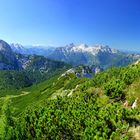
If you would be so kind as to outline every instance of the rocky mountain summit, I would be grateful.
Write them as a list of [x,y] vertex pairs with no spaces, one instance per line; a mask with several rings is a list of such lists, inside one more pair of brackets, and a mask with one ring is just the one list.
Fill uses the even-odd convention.
[[55,49],[53,53],[49,56],[48,57],[53,59],[60,60],[66,62],[75,66],[76,65],[82,65],[80,64],[89,65],[94,65],[99,66],[105,69],[111,66],[123,66],[127,65],[131,63],[137,59],[135,56],[136,55],[132,55],[125,53],[118,51],[120,50],[113,49],[108,46],[98,45],[93,46],[89,46],[85,44],[78,45],[74,45],[73,43],[68,45],[67,45],[63,47],[59,47]]
[[21,65],[20,64],[16,58],[16,56],[13,52],[9,44],[2,40],[0,40],[0,69],[9,69],[7,70],[12,69],[21,69]]

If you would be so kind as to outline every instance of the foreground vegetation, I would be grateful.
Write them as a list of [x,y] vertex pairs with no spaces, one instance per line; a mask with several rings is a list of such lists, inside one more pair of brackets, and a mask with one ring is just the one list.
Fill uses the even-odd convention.
[[[140,89],[139,85],[140,81],[140,63],[134,64],[127,67],[117,68],[112,68],[104,72],[98,74],[90,79],[82,77],[79,78],[78,79],[74,73],[66,73],[62,75],[57,75],[50,79],[41,83],[28,88],[25,88],[16,92],[19,92],[18,96],[8,96],[10,97],[5,96],[0,100],[1,108],[0,131],[0,135],[1,139],[38,139],[77,139],[87,139],[104,140],[109,139],[113,140],[124,139],[124,140],[131,139],[138,139],[137,132],[131,129],[135,130],[140,124],[140,112],[139,105],[140,95],[139,93]],[[132,109],[132,105],[137,100],[136,106]],[[23,90],[25,95],[20,94]]]

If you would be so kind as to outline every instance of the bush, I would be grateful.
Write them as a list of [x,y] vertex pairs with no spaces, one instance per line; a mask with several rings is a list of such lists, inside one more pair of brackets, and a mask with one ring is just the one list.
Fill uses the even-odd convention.
[[112,98],[121,99],[124,97],[124,93],[123,90],[125,87],[125,86],[124,82],[118,79],[116,80],[112,80],[106,84],[105,84],[104,88],[105,90],[105,94],[110,97]]
[[136,68],[132,68],[134,69],[130,69],[126,71],[125,71],[122,78],[124,82],[128,85],[132,84],[134,80],[138,77],[138,72]]

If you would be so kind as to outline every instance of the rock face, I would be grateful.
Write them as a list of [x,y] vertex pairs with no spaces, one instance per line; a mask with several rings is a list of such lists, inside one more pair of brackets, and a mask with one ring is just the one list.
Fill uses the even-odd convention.
[[49,58],[63,61],[73,65],[82,65],[80,64],[89,65],[94,65],[99,66],[105,69],[111,66],[122,66],[130,64],[132,61],[133,63],[133,56],[131,56],[127,54],[121,52],[115,49],[112,49],[107,46],[97,45],[93,46],[89,46],[85,44],[82,44],[77,46],[72,43],[72,44],[67,45],[63,47],[56,48],[56,49],[49,57]]
[[69,68],[69,65],[68,65],[63,62],[56,61],[48,59],[43,56],[33,55],[27,55],[17,54],[17,56],[16,54],[17,58],[23,69],[28,70],[36,71],[37,70],[42,71],[46,71],[46,72],[51,70],[55,70],[61,68],[67,67],[68,66]]
[[98,73],[104,70],[99,67],[93,66],[84,66],[80,65],[82,66],[77,66],[72,68],[68,70],[60,76],[66,76],[64,75],[71,74],[72,73],[76,75],[76,77],[84,77],[91,78]]
[[2,40],[0,40],[0,70],[4,70],[5,69],[9,70],[14,69],[21,69],[21,68],[20,64],[16,58],[16,57],[11,48],[9,44]]
[[10,44],[10,46],[13,52],[18,53],[24,54],[28,54],[28,49],[24,47],[20,44],[16,43],[18,44],[11,43],[13,44]]

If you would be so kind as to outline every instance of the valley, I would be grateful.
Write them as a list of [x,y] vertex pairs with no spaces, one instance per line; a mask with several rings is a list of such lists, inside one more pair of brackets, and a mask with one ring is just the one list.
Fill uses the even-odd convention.
[[[139,96],[140,88],[139,84],[140,80],[140,67],[139,56],[133,55],[130,56],[126,55],[120,58],[120,53],[110,56],[113,57],[113,62],[116,58],[117,62],[113,67],[110,60],[108,60],[109,65],[105,67],[105,62],[101,62],[103,65],[97,65],[95,62],[94,65],[75,65],[71,65],[59,60],[55,60],[49,59],[43,56],[15,53],[9,49],[13,55],[18,67],[14,68],[8,66],[10,65],[1,59],[1,63],[5,63],[4,67],[1,66],[0,75],[0,138],[3,139],[60,139],[115,139],[137,139],[140,123],[140,94]],[[10,46],[2,40],[1,43],[1,47],[2,53],[7,55],[10,52],[6,52],[5,45]],[[110,53],[118,53],[118,51],[110,50],[108,47],[103,49],[111,51]],[[117,63],[119,67],[114,67]],[[122,64],[118,63],[121,59]],[[133,108],[134,101],[136,105]],[[104,64],[105,68],[102,68]],[[98,53],[98,51],[94,53]],[[127,62],[125,58],[127,58]]]

